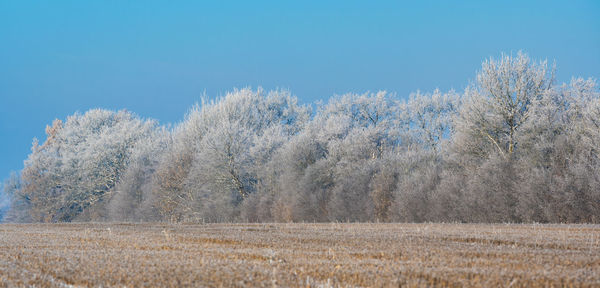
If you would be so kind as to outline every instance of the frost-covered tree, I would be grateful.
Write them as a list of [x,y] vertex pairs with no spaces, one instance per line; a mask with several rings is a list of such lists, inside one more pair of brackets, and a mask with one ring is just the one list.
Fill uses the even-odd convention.
[[88,219],[102,219],[105,215],[103,206],[126,169],[129,162],[131,153],[136,144],[149,136],[156,126],[156,122],[143,120],[126,111],[115,112],[106,110],[95,109],[82,114],[76,114],[68,117],[64,123],[57,119],[52,126],[47,126],[47,140],[41,145],[34,143],[31,153],[26,161],[22,175],[23,187],[19,191],[20,196],[28,199],[30,206],[30,214],[35,221],[69,221],[79,217],[83,220]]
[[462,153],[483,158],[496,153],[505,159],[510,158],[519,145],[517,140],[522,127],[530,115],[530,110],[532,102],[542,97],[551,87],[553,79],[548,71],[546,62],[535,63],[524,53],[519,52],[516,56],[503,55],[498,61],[492,58],[483,62],[482,69],[477,75],[476,84],[466,89],[464,102],[461,107],[459,117],[456,123],[457,134],[453,140],[456,148]]
[[[163,166],[172,167],[167,175],[177,174],[176,181],[172,181],[169,177],[159,176],[159,182],[176,183],[175,189],[157,192],[162,194],[162,205],[167,208],[165,215],[176,215],[174,219],[202,219],[206,221],[222,221],[239,216],[239,204],[256,192],[263,178],[263,164],[268,162],[274,151],[302,128],[309,117],[308,107],[299,105],[296,98],[286,91],[276,91],[266,92],[261,89],[253,90],[247,88],[230,92],[222,98],[209,101],[205,100],[190,111],[187,118],[178,128],[173,144],[180,152],[166,152],[170,160],[164,161]],[[188,143],[183,145],[177,143],[183,140]]]
[[[518,210],[520,194],[520,186],[525,176],[517,162],[527,154],[527,148],[532,130],[526,126],[535,109],[536,103],[541,103],[552,88],[553,74],[549,72],[545,61],[535,62],[523,53],[519,52],[516,56],[503,55],[499,60],[490,59],[483,62],[482,69],[477,75],[477,82],[465,90],[463,102],[455,121],[456,132],[451,137],[453,153],[449,157],[448,169],[456,169],[446,174],[453,175],[454,180],[463,182],[458,185],[464,188],[450,193],[463,197],[461,206],[468,209],[468,215],[463,215],[461,220],[474,221],[509,221],[513,222],[521,220]],[[439,190],[435,193],[442,199],[447,199],[444,190]],[[445,184],[450,187],[457,186]]]

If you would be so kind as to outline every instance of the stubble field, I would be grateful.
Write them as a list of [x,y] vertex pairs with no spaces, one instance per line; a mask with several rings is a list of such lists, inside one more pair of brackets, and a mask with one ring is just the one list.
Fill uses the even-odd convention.
[[130,287],[148,286],[171,287],[189,286],[200,287],[275,286],[292,287],[388,287],[409,286],[562,287],[600,287],[600,225],[521,225],[409,224],[144,224],[56,224],[0,225],[0,286],[72,287],[76,286]]

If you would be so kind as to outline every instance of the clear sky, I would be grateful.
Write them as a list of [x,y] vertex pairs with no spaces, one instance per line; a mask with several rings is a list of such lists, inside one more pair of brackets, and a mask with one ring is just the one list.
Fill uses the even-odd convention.
[[10,170],[20,170],[29,152],[33,136],[44,140],[44,128],[55,118],[63,118],[77,111],[83,112],[91,108],[127,109],[141,116],[158,119],[162,123],[177,123],[187,111],[205,92],[209,97],[220,96],[235,87],[287,88],[306,104],[341,93],[386,90],[404,97],[417,90],[430,91],[436,88],[462,90],[474,77],[484,58],[523,50],[534,58],[556,61],[559,81],[569,81],[572,76],[600,78],[600,1],[324,1],[54,1],[0,0],[0,179],[7,177]]

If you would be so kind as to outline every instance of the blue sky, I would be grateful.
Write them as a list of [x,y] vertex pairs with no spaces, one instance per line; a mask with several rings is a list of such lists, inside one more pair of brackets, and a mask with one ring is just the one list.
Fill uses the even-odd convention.
[[534,58],[556,60],[559,81],[567,81],[573,76],[598,78],[600,74],[600,1],[258,1],[52,1],[0,0],[0,178],[8,177],[10,170],[21,170],[34,136],[44,140],[44,129],[53,119],[94,108],[127,109],[145,117],[158,119],[162,123],[175,123],[181,120],[189,107],[205,93],[210,97],[222,95],[234,87],[261,86],[267,89],[288,88],[306,104],[341,93],[388,90],[403,97],[416,90],[429,91],[437,88],[462,90],[474,77],[484,58],[523,50]]

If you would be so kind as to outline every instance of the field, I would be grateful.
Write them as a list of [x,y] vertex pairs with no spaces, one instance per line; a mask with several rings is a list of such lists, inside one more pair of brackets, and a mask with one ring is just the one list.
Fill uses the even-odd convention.
[[58,224],[0,225],[0,286],[76,287],[81,286],[151,286],[172,287],[185,286],[234,287],[238,286],[329,287],[467,286],[540,287],[600,287],[600,226],[582,225],[377,224],[101,224]]

